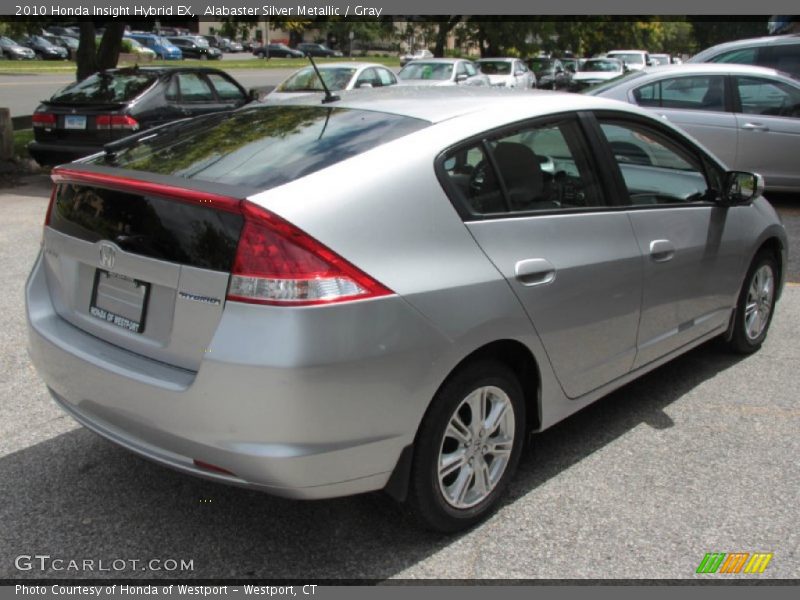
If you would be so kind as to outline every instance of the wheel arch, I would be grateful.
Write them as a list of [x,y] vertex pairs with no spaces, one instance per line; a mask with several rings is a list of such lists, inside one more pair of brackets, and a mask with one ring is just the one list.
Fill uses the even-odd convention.
[[[783,239],[776,235],[770,235],[758,245],[747,263],[740,287],[745,285],[745,279],[750,268],[757,256],[765,251],[770,253],[776,261],[778,269],[775,301],[777,301],[780,297],[786,275],[786,267],[784,256],[786,250]],[[735,306],[731,312],[728,328],[722,338],[726,342],[730,342],[733,336],[735,321],[737,317],[737,310]]]
[[518,379],[523,390],[526,413],[526,432],[538,429],[541,423],[541,373],[538,362],[530,349],[518,340],[503,339],[488,343],[474,350],[454,366],[440,384],[432,397],[420,422],[413,443],[405,447],[384,489],[391,497],[400,502],[406,499],[415,447],[421,426],[429,414],[434,399],[443,387],[458,371],[471,362],[481,360],[495,360],[509,367]]

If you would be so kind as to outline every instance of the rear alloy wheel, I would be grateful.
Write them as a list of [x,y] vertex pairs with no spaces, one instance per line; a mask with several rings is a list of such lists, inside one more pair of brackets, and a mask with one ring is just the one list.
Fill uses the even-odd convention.
[[757,351],[765,340],[772,318],[775,305],[778,280],[778,273],[777,264],[772,254],[768,252],[761,252],[755,258],[746,277],[738,300],[732,337],[729,346],[737,352],[747,354]]
[[412,470],[409,503],[416,516],[429,528],[444,532],[453,532],[467,528],[484,518],[494,510],[518,463],[524,437],[525,409],[522,390],[516,376],[503,364],[492,361],[477,361],[464,366],[445,383],[434,400],[419,433]]

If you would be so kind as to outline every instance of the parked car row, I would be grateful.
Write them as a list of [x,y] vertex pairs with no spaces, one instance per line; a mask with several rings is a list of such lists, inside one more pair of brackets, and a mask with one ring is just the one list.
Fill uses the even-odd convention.
[[56,60],[66,60],[70,57],[69,50],[65,47],[56,43],[41,35],[28,35],[12,39],[7,36],[0,36],[0,52],[6,58],[14,60],[29,60],[33,59]]

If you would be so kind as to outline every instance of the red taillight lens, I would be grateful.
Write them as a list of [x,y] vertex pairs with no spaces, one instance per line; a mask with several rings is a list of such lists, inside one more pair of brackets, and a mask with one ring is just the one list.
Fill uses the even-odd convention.
[[35,127],[52,128],[56,126],[56,115],[49,113],[34,113],[32,116],[32,126]]
[[56,194],[57,186],[53,185],[47,210],[46,212],[44,225],[45,227],[50,225],[52,211],[54,206]]
[[234,263],[228,295],[229,300],[262,304],[299,306],[323,304],[390,295],[391,291],[288,222],[248,202],[242,202],[242,210],[245,220]]
[[[227,299],[241,302],[290,306],[306,306],[372,298],[389,295],[393,292],[287,221],[247,201],[205,192],[107,174],[76,171],[56,166],[51,176],[55,184],[74,183],[92,185],[129,192],[149,194],[204,206],[218,210],[242,214],[244,221],[232,270]],[[46,219],[48,225],[53,203],[53,198]]]
[[99,115],[96,117],[95,124],[97,129],[124,130],[136,131],[139,127],[139,123],[133,118],[128,115]]

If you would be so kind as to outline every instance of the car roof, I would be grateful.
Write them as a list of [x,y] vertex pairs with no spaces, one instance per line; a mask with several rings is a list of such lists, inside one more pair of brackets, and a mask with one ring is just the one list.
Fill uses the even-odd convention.
[[[366,62],[342,61],[340,62],[334,62],[319,64],[317,66],[320,70],[338,68],[352,68],[381,67],[385,66],[378,63]],[[311,67],[310,63],[306,66]]]
[[635,53],[648,54],[648,51],[639,49],[614,49],[616,50],[611,50],[607,52],[607,54],[620,53]]
[[516,60],[522,60],[517,58],[511,57],[489,57],[485,58],[481,58],[474,62],[502,61],[508,61],[508,62]]
[[432,63],[453,64],[460,61],[472,62],[468,59],[458,58],[437,58],[433,57],[429,58],[419,59],[411,62],[420,63]]
[[[615,109],[642,114],[649,114],[643,109],[613,100],[579,94],[534,90],[519,91],[477,86],[447,87],[388,86],[367,90],[337,91],[340,100],[323,106],[334,108],[343,108],[381,112],[425,120],[434,123],[472,114],[478,119],[481,114],[492,115],[503,114],[511,121],[567,111],[602,109]],[[286,101],[281,104],[320,105],[321,93],[307,95]]]
[[683,63],[685,64],[664,65],[648,67],[643,70],[644,73],[653,74],[673,73],[678,74],[723,74],[727,73],[747,75],[758,75],[792,77],[787,74],[772,68],[732,63]]
[[190,72],[221,73],[228,75],[219,69],[208,67],[182,66],[136,66],[134,67],[125,67],[107,70],[106,73],[117,73],[122,72],[126,73],[135,72],[151,73],[159,75],[176,72]]

